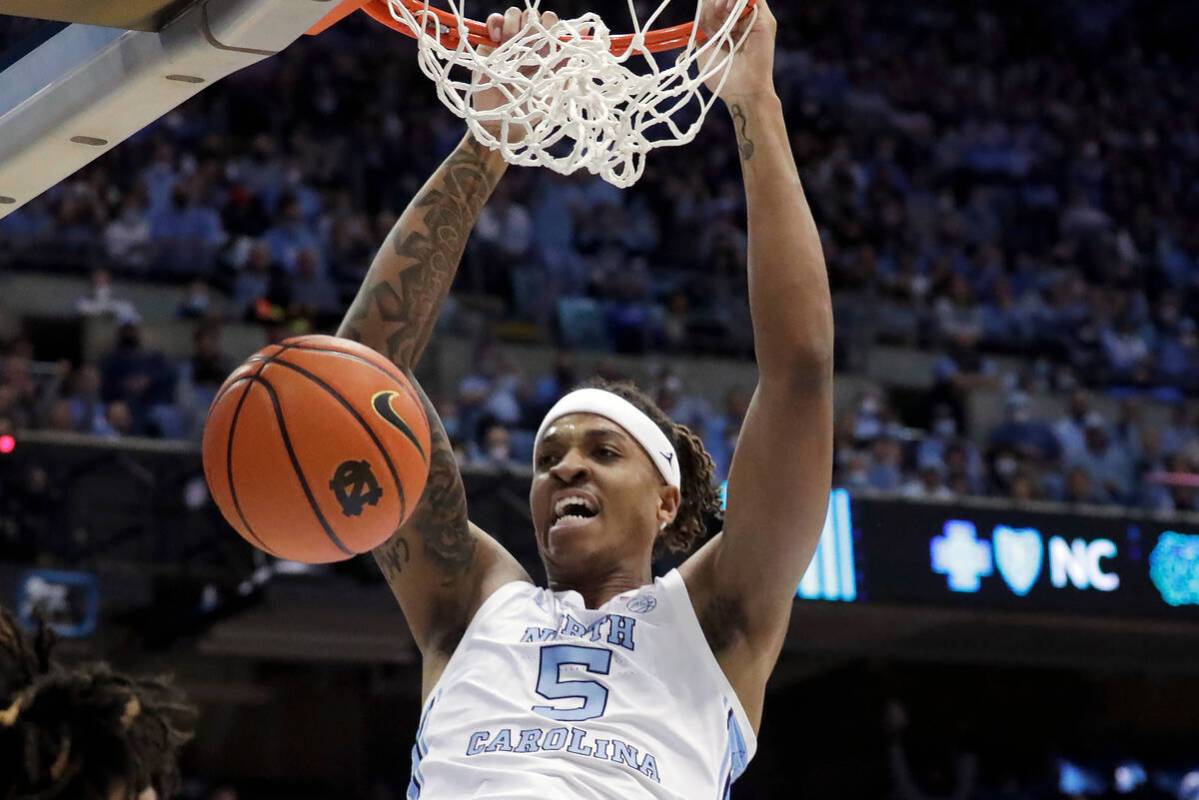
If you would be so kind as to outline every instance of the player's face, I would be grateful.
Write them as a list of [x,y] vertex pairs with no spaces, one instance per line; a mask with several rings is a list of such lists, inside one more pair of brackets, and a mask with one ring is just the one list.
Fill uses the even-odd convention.
[[665,484],[642,447],[617,424],[593,414],[571,414],[554,421],[536,450],[530,502],[538,546],[550,574],[563,580],[617,567],[631,559],[648,562],[659,527],[659,516]]

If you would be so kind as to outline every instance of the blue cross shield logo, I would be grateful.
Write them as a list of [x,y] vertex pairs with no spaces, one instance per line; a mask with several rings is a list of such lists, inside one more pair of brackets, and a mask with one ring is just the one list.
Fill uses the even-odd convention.
[[1043,543],[1041,533],[1033,528],[1017,529],[1000,525],[995,527],[993,534],[994,560],[1000,574],[1014,593],[1020,596],[1026,596],[1041,573],[1043,558]]

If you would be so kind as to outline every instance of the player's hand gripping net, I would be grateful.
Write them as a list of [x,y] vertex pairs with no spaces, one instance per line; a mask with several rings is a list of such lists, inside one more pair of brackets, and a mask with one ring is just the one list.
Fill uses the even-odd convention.
[[[755,14],[754,0],[734,0],[728,15],[704,35],[699,27],[702,2],[697,2],[695,23],[685,39],[673,44],[683,49],[660,59],[648,52],[646,36],[671,0],[664,0],[644,22],[639,20],[632,0],[627,0],[634,31],[626,40],[614,36],[595,12],[568,21],[540,15],[538,0],[525,0],[524,28],[501,44],[474,44],[459,0],[446,0],[458,26],[455,30],[442,25],[430,6],[387,0],[391,16],[418,33],[420,69],[436,83],[441,101],[466,122],[473,136],[486,146],[499,150],[510,164],[547,167],[565,175],[583,168],[622,188],[634,184],[643,173],[645,156],[652,148],[685,144],[694,138],[720,90],[732,59],[750,26],[737,24],[745,13]],[[673,116],[695,100],[699,111],[682,122]],[[700,92],[707,80],[716,79],[714,94]],[[475,103],[475,95],[486,92],[486,102]],[[455,72],[455,66],[469,70],[468,76]],[[635,58],[638,72],[629,68]]]

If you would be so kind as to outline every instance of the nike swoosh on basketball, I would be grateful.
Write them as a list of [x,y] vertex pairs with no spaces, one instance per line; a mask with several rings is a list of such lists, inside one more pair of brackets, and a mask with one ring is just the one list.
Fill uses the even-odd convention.
[[416,435],[405,421],[396,413],[391,404],[392,397],[398,396],[398,392],[391,390],[376,393],[372,399],[372,406],[375,412],[385,421],[401,432],[416,448],[424,461],[428,462],[427,456]]

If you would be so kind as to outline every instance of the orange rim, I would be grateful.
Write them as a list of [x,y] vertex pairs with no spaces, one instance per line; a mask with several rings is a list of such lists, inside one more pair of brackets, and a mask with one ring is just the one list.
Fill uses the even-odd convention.
[[[683,47],[690,41],[694,23],[689,23],[649,31],[644,34],[646,51],[654,53]],[[378,22],[410,37],[417,38],[418,34],[406,24],[394,18],[389,10],[387,0],[370,0],[360,8]],[[460,42],[457,17],[449,12],[429,5],[428,13],[434,15],[441,25],[442,44],[449,48],[456,48]],[[475,47],[493,45],[484,23],[466,18],[467,41]],[[611,53],[623,57],[633,42],[633,34],[624,34],[611,37]],[[426,11],[424,0],[398,0],[416,15]],[[750,0],[742,15],[750,13],[755,5],[756,0]],[[696,42],[703,42],[708,37],[701,31],[696,34]],[[345,5],[361,5],[353,0]]]

